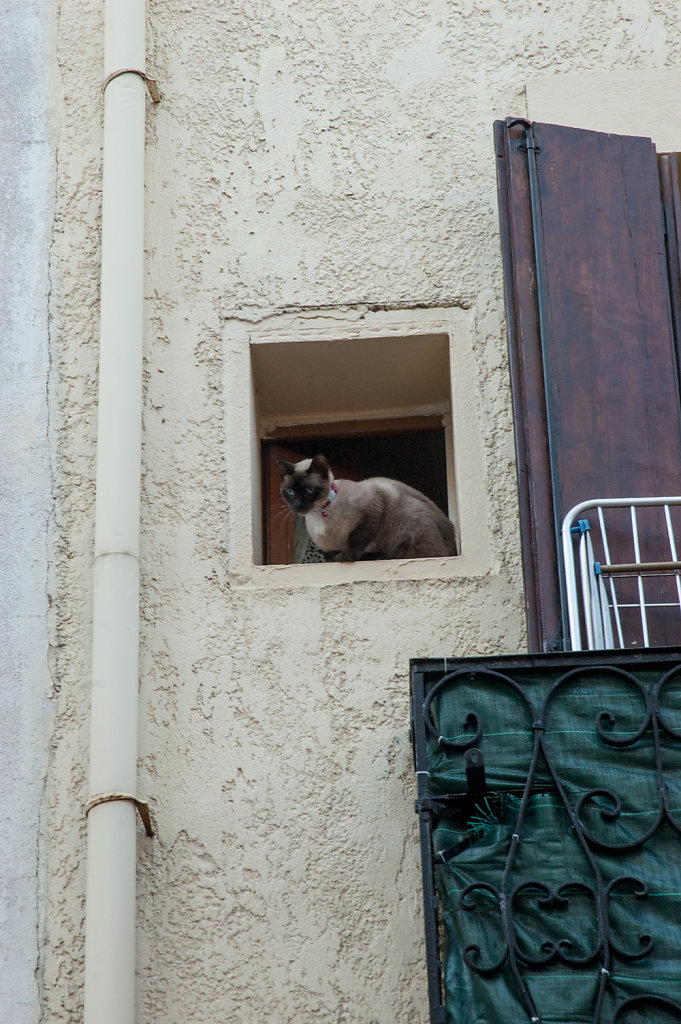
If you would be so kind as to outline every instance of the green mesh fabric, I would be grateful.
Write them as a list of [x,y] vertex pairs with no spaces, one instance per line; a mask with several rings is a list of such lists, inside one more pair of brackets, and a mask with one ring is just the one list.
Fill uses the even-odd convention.
[[[474,743],[484,756],[488,792],[435,816],[432,843],[434,874],[441,909],[444,1004],[447,1024],[527,1024],[535,1011],[542,1024],[628,1024],[681,1021],[681,751],[681,665],[677,656],[648,661],[640,653],[599,666],[592,656],[542,659],[487,659],[457,670],[431,701],[426,745],[430,792],[435,798],[467,793],[464,751],[447,745]],[[512,909],[504,928],[502,901]],[[427,692],[439,682],[435,673],[429,677]]]

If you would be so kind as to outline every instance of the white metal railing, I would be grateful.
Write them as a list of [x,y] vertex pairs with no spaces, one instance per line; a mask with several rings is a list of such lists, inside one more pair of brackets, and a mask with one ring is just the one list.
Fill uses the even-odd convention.
[[[612,499],[593,499],[576,504],[564,517],[561,536],[571,650],[583,650],[582,625],[586,636],[586,650],[655,646],[657,641],[650,625],[659,626],[655,616],[665,615],[665,638],[669,635],[671,612],[661,609],[675,609],[679,614],[672,627],[679,632],[674,642],[681,643],[681,562],[678,557],[681,518],[677,513],[676,524],[672,518],[672,509],[681,506],[681,496]],[[611,510],[616,510],[616,520],[613,524]]]

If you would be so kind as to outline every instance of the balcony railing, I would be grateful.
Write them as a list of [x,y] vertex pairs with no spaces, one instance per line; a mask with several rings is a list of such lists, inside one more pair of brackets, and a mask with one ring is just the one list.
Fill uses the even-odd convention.
[[412,720],[422,858],[430,1024],[516,1024],[563,1021],[597,1024],[670,1024],[681,1019],[681,649],[515,656],[504,658],[412,661]]

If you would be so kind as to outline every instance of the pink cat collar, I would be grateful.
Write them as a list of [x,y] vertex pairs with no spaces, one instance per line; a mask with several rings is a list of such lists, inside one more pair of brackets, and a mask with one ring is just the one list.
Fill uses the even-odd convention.
[[327,513],[325,510],[332,502],[335,498],[337,493],[337,487],[335,482],[331,483],[329,495],[327,501],[319,508],[317,510],[322,517],[326,517]]

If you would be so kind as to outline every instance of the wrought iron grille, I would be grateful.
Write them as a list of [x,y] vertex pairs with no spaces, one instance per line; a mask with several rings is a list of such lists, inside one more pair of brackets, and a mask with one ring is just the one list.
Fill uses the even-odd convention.
[[457,660],[412,661],[412,723],[421,839],[430,1024],[645,1024],[681,1021],[681,648],[652,651],[557,654]]

